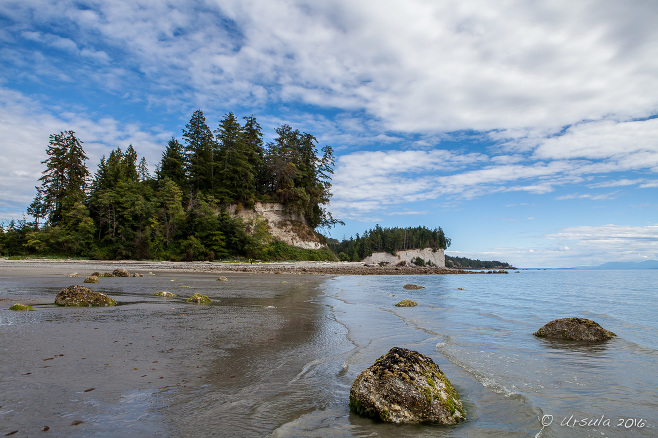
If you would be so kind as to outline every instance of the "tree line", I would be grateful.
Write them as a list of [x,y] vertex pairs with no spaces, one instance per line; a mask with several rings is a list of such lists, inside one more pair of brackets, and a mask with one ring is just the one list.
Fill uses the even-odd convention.
[[174,138],[168,141],[154,176],[150,175],[145,157],[140,159],[131,144],[123,151],[119,146],[101,159],[93,177],[85,164],[88,159],[81,142],[72,130],[51,135],[47,150],[47,157],[35,198],[26,211],[35,221],[12,221],[0,235],[0,251],[12,254],[66,255],[106,259],[138,259],[209,260],[233,257],[277,259],[286,258],[333,258],[329,250],[322,254],[306,254],[271,239],[263,222],[244,223],[226,212],[228,204],[237,204],[249,208],[257,201],[281,203],[304,217],[311,228],[334,225],[339,222],[325,209],[329,201],[334,161],[333,150],[329,145],[318,151],[316,137],[284,125],[276,129],[276,139],[264,145],[262,130],[254,117],[245,117],[242,125],[233,113],[226,114],[213,132],[208,126],[203,112],[197,109],[183,130],[181,140]]
[[398,227],[386,228],[377,225],[372,229],[368,230],[361,235],[357,234],[349,239],[345,239],[341,242],[329,238],[328,245],[338,256],[341,261],[360,261],[376,252],[388,252],[394,255],[397,251],[428,248],[437,249],[445,249],[450,246],[451,241],[445,235],[441,228],[429,229],[423,226],[402,228]]
[[471,259],[464,257],[445,255],[446,267],[460,269],[515,269],[513,266],[506,262],[494,261],[482,261],[478,259]]

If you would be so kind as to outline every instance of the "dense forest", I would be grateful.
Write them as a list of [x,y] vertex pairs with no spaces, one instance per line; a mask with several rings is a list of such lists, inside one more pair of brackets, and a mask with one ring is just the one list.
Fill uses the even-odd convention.
[[245,117],[242,125],[232,112],[226,115],[212,132],[201,110],[197,110],[183,130],[181,141],[173,137],[167,144],[154,176],[150,174],[145,158],[140,159],[132,145],[123,150],[118,147],[102,158],[94,175],[90,175],[86,162],[88,158],[81,142],[71,130],[51,135],[37,193],[27,212],[35,221],[11,221],[0,235],[0,253],[7,255],[60,255],[107,259],[129,259],[211,260],[238,257],[273,259],[297,258],[334,259],[330,251],[304,251],[271,239],[264,223],[244,223],[226,212],[226,205],[237,204],[249,208],[257,201],[278,202],[305,218],[312,229],[338,223],[325,208],[329,201],[334,161],[332,147],[326,146],[318,152],[316,137],[284,125],[275,130],[277,135],[272,142],[264,144],[261,128],[254,117]]
[[458,257],[445,255],[446,263],[446,267],[460,269],[516,269],[508,263],[497,261],[482,261],[478,259],[471,259],[464,257]]
[[438,249],[445,249],[450,246],[450,239],[445,237],[443,230],[439,227],[432,230],[425,227],[391,228],[383,228],[377,225],[373,229],[365,231],[361,236],[357,235],[349,240],[345,239],[341,242],[334,239],[328,240],[328,245],[338,256],[341,261],[360,261],[376,252],[388,252],[394,255],[396,251],[427,248]]

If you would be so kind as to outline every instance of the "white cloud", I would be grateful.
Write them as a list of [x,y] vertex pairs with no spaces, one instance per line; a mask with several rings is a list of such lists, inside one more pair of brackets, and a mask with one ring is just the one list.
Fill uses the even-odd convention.
[[147,131],[135,124],[123,125],[109,117],[97,120],[89,119],[86,115],[69,112],[54,116],[53,109],[44,107],[39,103],[17,92],[0,87],[0,136],[3,140],[0,144],[0,200],[0,221],[20,217],[35,195],[34,186],[39,185],[39,179],[44,168],[41,162],[47,158],[46,151],[50,135],[66,130],[73,130],[78,138],[83,141],[83,147],[89,157],[87,165],[93,174],[102,155],[108,155],[111,150],[117,147],[126,148],[129,144],[133,145],[140,157],[145,156],[152,167],[159,161],[167,140],[172,136],[170,132]]
[[[657,6],[654,2],[635,3],[632,7],[613,1],[582,1],[577,4],[563,0],[540,4],[520,0],[494,3],[483,0],[453,2],[336,0],[318,3],[260,0],[218,0],[206,2],[155,2],[144,0],[101,2],[82,10],[72,1],[39,1],[23,2],[6,0],[0,11],[22,23],[71,25],[79,32],[49,43],[82,47],[90,53],[122,58],[147,77],[149,88],[169,89],[173,83],[188,90],[177,97],[185,104],[210,105],[220,99],[221,105],[255,107],[270,103],[298,101],[348,110],[365,110],[390,130],[440,132],[465,129],[484,130],[553,130],[585,120],[598,120],[614,115],[621,120],[652,115],[658,107],[658,101],[653,90],[658,64],[655,18]],[[564,148],[547,146],[540,153],[564,153]],[[26,25],[17,30],[33,36],[36,31]],[[596,153],[585,148],[580,153]]]
[[[646,158],[655,161],[658,157],[658,118],[640,121],[621,122],[610,120],[606,120],[594,122],[585,122],[569,127],[566,132],[560,135],[546,139],[535,151],[535,156],[539,159],[572,159],[576,158],[597,159],[618,158],[625,161],[629,155],[641,156],[642,162],[646,163]],[[629,163],[626,167],[635,167],[636,163]]]

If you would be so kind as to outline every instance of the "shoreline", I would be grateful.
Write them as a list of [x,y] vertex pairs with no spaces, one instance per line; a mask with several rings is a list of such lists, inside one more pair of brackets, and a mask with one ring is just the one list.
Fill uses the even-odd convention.
[[491,271],[428,267],[394,266],[382,266],[360,262],[295,261],[291,262],[210,262],[204,261],[182,262],[158,261],[115,260],[111,261],[95,260],[61,259],[39,259],[11,260],[4,258],[0,258],[0,270],[23,269],[32,268],[38,270],[70,270],[69,275],[77,270],[82,271],[90,270],[88,274],[79,271],[80,276],[90,275],[94,271],[111,271],[119,267],[126,269],[132,272],[138,271],[141,273],[155,271],[162,272],[245,273],[268,274],[332,275],[440,275],[465,274],[508,273],[504,270],[495,270]]

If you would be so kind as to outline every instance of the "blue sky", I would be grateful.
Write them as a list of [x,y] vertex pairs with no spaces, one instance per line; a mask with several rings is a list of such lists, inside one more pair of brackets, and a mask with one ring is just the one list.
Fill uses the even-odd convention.
[[255,116],[269,139],[283,122],[317,137],[320,145],[331,144],[337,156],[331,211],[347,223],[328,232],[339,239],[375,226],[441,226],[453,242],[447,254],[507,261],[521,267],[561,267],[658,258],[658,3],[654,1],[530,1],[330,0],[321,2],[282,0],[129,0],[3,0],[0,4],[0,220],[22,217],[38,183],[49,135],[71,128],[84,143],[92,172],[103,154],[130,144],[155,167],[169,138],[178,137],[195,109],[202,109],[212,130],[226,112]]

